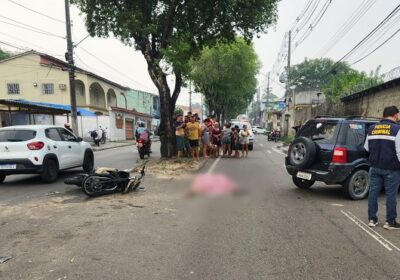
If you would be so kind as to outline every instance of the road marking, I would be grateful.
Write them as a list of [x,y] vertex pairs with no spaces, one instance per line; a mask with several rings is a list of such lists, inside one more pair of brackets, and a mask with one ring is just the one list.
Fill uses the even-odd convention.
[[342,207],[345,205],[339,204],[334,203],[330,205],[338,207]]
[[349,211],[347,212],[366,227],[368,227],[368,229],[369,229],[373,232],[383,240],[387,242],[390,245],[396,250],[400,252],[400,248],[395,245],[391,242],[385,238],[380,234],[377,232],[372,228],[371,228],[359,218]]
[[285,156],[287,155],[283,152],[273,147],[271,149],[275,152],[279,154],[285,155]]
[[272,151],[268,150],[266,151],[270,154],[272,154]]
[[386,239],[381,235],[372,229],[353,214],[350,212],[346,212],[342,210],[341,209],[341,213],[354,223],[365,232],[378,242],[385,248],[389,251],[393,251],[393,250],[390,246],[399,251],[399,248]]
[[210,167],[207,173],[207,174],[212,173],[219,161],[220,161],[221,157],[218,157]]
[[258,144],[262,147],[263,147],[263,144]]

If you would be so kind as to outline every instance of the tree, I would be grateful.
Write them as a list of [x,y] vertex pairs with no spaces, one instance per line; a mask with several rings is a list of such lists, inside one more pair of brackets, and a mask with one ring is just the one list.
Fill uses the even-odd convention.
[[176,105],[174,112],[175,115],[182,114],[183,116],[184,112],[183,109],[181,107],[177,106]]
[[218,43],[212,48],[207,47],[203,49],[198,59],[191,62],[192,72],[190,76],[197,90],[203,93],[205,97],[205,102],[210,112],[214,112],[218,118],[223,120],[233,118],[244,110],[251,101],[256,90],[257,82],[256,76],[258,72],[260,63],[252,45],[248,43],[242,38],[237,38],[233,43]]
[[361,72],[352,68],[345,62],[341,62],[337,63],[329,58],[309,59],[306,58],[304,61],[292,67],[290,73],[290,85],[295,87],[296,91],[318,90],[323,92],[326,97],[330,101],[335,102],[342,96],[356,92],[383,82],[382,77],[379,73],[380,67],[368,74],[365,72]]
[[346,73],[339,73],[334,77],[327,83],[322,87],[322,91],[329,101],[335,102],[343,96],[351,94],[374,86],[383,83],[382,77],[379,73],[380,66],[375,71],[371,71],[370,75],[365,72],[360,72],[356,70],[352,70]]
[[1,49],[0,50],[0,61],[6,59],[10,57],[10,54],[9,53],[4,51]]
[[[149,75],[159,91],[161,111],[161,153],[163,157],[171,157],[174,153],[174,134],[171,124],[176,101],[179,95],[186,75],[189,71],[189,60],[197,55],[203,47],[213,45],[217,40],[226,41],[233,41],[237,31],[248,40],[255,34],[265,31],[267,27],[276,22],[277,14],[277,0],[255,0],[250,2],[246,0],[217,1],[213,0],[188,0],[184,1],[170,0],[71,0],[86,16],[86,26],[91,36],[108,37],[111,33],[127,45],[133,46],[142,53],[147,63]],[[172,92],[166,80],[169,74],[175,75],[175,84]]]
[[296,91],[321,90],[323,86],[327,84],[337,73],[349,73],[352,69],[344,62],[340,62],[335,66],[335,70],[331,71],[335,63],[336,62],[328,58],[308,59],[306,58],[304,61],[291,67],[290,72],[290,86],[295,86]]

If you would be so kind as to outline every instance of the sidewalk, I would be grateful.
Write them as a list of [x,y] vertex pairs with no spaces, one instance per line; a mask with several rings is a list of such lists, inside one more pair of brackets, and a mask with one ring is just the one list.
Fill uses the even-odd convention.
[[133,140],[127,140],[125,141],[119,141],[107,142],[104,144],[100,144],[100,146],[97,146],[93,143],[91,143],[92,149],[94,152],[99,151],[105,150],[122,147],[135,145],[135,141]]
[[[120,141],[108,141],[104,144],[100,144],[100,146],[96,146],[93,142],[90,143],[94,152],[99,151],[105,150],[122,147],[136,145],[136,141],[134,140],[122,140]],[[152,142],[157,142],[159,141],[159,137],[157,136],[153,136],[155,137],[151,138]]]

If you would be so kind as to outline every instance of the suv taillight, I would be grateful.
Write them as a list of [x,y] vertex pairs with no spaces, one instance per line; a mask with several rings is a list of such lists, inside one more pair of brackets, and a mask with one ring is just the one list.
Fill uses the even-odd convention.
[[44,143],[39,141],[40,142],[32,142],[27,144],[28,149],[31,150],[41,150],[44,146],[45,144]]
[[333,151],[332,163],[347,163],[347,149],[343,147],[335,147]]

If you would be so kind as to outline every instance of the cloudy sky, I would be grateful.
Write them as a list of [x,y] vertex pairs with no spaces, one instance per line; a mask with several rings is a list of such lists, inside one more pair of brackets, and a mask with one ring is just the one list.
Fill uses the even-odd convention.
[[[284,52],[277,58],[286,34],[293,27],[294,38],[292,47],[297,46],[292,55],[292,64],[301,62],[305,57],[314,58],[322,55],[337,60],[344,56],[348,52],[373,29],[392,11],[400,4],[399,0],[318,0],[282,0],[279,5],[279,19],[276,26],[270,28],[267,34],[262,35],[254,40],[254,45],[262,65],[259,82],[262,91],[266,86],[266,73],[273,72],[271,86],[276,94],[283,95],[283,89],[276,74],[284,62]],[[0,47],[9,50],[18,50],[2,43],[9,43],[22,49],[35,49],[58,57],[62,59],[66,50],[65,31],[64,0],[1,0],[2,8],[0,12]],[[75,57],[77,65],[121,84],[135,88],[156,93],[156,89],[148,75],[146,63],[141,54],[122,44],[115,38],[87,38],[75,50]],[[400,65],[400,57],[398,53],[400,42],[400,33],[378,50],[352,67],[366,71],[374,70],[378,65],[382,65],[381,72],[384,73]],[[346,59],[351,64],[372,50],[400,28],[400,11],[387,24],[381,33],[377,33],[363,46]],[[71,6],[71,16],[73,23],[73,38],[76,44],[87,35],[83,18],[76,7]],[[183,104],[188,104],[188,90],[184,88],[178,103]],[[199,102],[200,94],[193,94],[193,100]],[[47,34],[39,33],[47,30]],[[24,28],[18,28],[22,23]],[[19,6],[23,5],[29,9]]]

